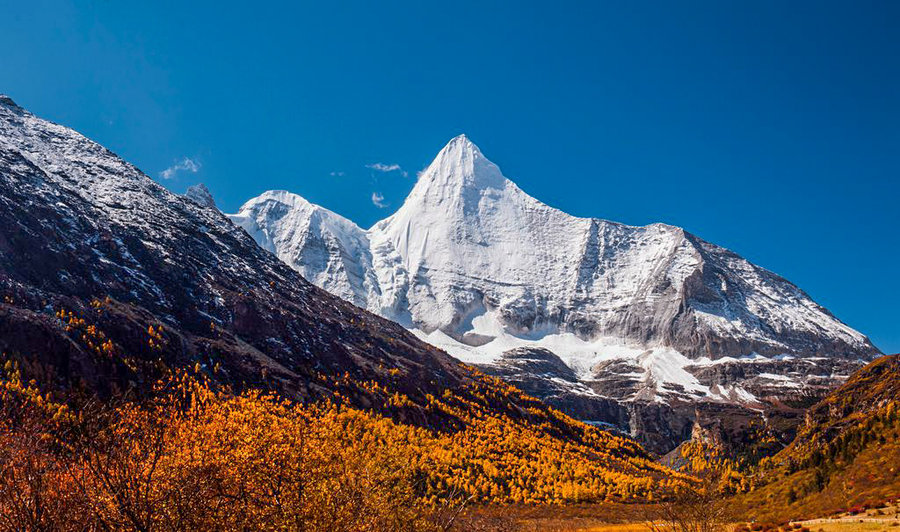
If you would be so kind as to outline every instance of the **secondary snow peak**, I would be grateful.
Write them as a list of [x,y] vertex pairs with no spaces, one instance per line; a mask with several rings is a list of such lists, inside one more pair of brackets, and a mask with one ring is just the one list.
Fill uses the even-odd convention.
[[185,197],[204,207],[217,208],[213,196],[206,186],[202,183],[188,187]]

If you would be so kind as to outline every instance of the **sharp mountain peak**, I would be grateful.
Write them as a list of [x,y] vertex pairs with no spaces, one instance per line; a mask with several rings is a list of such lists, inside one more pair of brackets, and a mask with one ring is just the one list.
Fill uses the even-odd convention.
[[496,164],[487,159],[478,147],[464,133],[452,139],[442,148],[429,166],[422,172],[409,198],[428,196],[442,198],[462,195],[467,191],[491,188],[502,189],[512,183],[503,176]]

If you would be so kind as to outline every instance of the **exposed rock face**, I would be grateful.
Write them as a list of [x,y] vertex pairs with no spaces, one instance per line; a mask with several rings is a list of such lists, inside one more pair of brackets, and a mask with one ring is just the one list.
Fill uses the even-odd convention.
[[551,351],[543,348],[529,348],[521,347],[504,352],[500,360],[490,366],[496,374],[506,376],[511,378],[520,374],[535,376],[543,376],[555,381],[560,381],[567,383],[578,384],[578,379],[573,370]]
[[690,435],[699,403],[710,401],[757,409],[772,401],[817,396],[841,382],[853,367],[879,353],[866,337],[847,326],[785,279],[676,227],[660,224],[636,228],[600,219],[574,217],[531,198],[498,170],[465,135],[453,139],[421,174],[408,198],[396,213],[366,231],[338,215],[287,192],[269,192],[247,202],[232,219],[260,243],[320,287],[413,329],[419,336],[464,361],[475,363],[582,419],[613,424],[663,451]]
[[507,351],[496,363],[479,366],[484,372],[499,377],[530,394],[541,398],[547,403],[566,412],[578,412],[580,418],[587,422],[607,426],[626,433],[622,428],[628,426],[629,415],[627,410],[617,401],[598,395],[578,380],[577,375],[557,356],[546,348],[522,348]]
[[760,357],[746,361],[693,366],[686,368],[703,384],[708,386],[731,387],[739,386],[753,396],[783,402],[812,402],[809,400],[821,398],[860,367],[859,361],[836,358],[784,358],[773,360]]
[[487,373],[502,378],[559,409],[590,423],[607,426],[619,432],[629,434],[650,450],[663,455],[687,439],[699,438],[737,452],[753,447],[757,453],[762,450],[753,440],[759,438],[764,426],[775,439],[766,449],[773,452],[792,439],[804,408],[820,399],[861,366],[857,361],[835,358],[804,359],[787,357],[775,360],[762,357],[687,366],[683,369],[716,395],[717,400],[695,400],[688,391],[674,383],[665,384],[665,402],[651,395],[659,388],[642,380],[642,368],[638,362],[621,359],[605,361],[592,368],[594,379],[580,379],[551,351],[541,348],[522,348],[507,351],[496,362],[479,366]]

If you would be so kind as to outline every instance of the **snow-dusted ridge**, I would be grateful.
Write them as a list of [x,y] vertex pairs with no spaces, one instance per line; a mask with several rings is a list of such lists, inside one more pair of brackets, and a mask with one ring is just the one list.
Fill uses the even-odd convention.
[[310,203],[298,195],[285,191],[268,191],[246,203],[237,214],[229,216],[233,222],[243,228],[265,249],[275,254],[315,284],[361,307],[366,308],[377,305],[378,284],[374,274],[367,233],[346,218],[321,207]]

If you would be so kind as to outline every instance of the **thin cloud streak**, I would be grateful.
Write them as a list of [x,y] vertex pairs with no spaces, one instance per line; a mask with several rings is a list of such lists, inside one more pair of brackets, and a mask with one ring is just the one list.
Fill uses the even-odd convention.
[[185,157],[180,161],[159,173],[159,177],[166,180],[174,178],[177,173],[184,171],[192,173],[197,173],[201,167],[200,163],[188,157]]
[[365,167],[379,172],[385,173],[394,172],[399,172],[405,177],[409,176],[408,175],[407,171],[403,170],[399,164],[387,164],[379,162],[370,164]]

